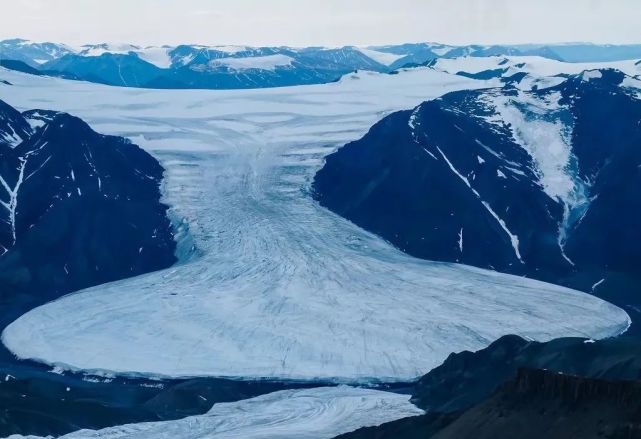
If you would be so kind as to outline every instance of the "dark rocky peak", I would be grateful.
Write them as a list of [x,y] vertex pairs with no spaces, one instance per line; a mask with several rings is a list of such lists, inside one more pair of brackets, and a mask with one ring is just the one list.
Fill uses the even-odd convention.
[[474,352],[465,351],[451,354],[442,365],[432,370],[418,381],[413,396],[414,403],[423,408],[440,412],[452,412],[468,408],[486,398],[503,383],[513,378],[519,368],[542,369],[590,378],[598,378],[612,380],[641,380],[641,340],[634,337],[624,337],[596,341],[578,338],[563,338],[544,343],[529,341],[514,335],[508,335],[497,340],[484,349]]
[[571,97],[576,94],[581,94],[594,89],[612,89],[618,87],[626,76],[622,71],[610,68],[605,69],[596,69],[586,70],[578,74],[573,75],[569,75],[567,80],[557,87],[562,91],[563,95],[566,99]]
[[550,439],[641,439],[641,383],[637,381],[617,381],[586,378],[538,369],[520,369],[514,379],[509,381],[490,397],[467,411],[436,434],[428,437],[435,439],[510,439],[516,437],[524,439],[539,439],[543,437]]
[[160,203],[160,184],[164,170],[154,158],[126,139],[98,134],[80,119],[65,113],[33,109],[22,114],[0,101],[4,124],[0,128],[0,138],[20,132],[12,146],[0,148],[0,290],[10,298],[19,293],[40,293],[44,290],[50,296],[168,266],[175,261],[173,231],[166,214],[167,207]]
[[602,169],[619,155],[631,150],[637,150],[638,140],[641,133],[641,127],[632,121],[641,119],[641,102],[620,85],[627,76],[621,72],[613,69],[602,69],[600,70],[589,70],[572,76],[551,91],[560,91],[562,96],[560,104],[568,106],[572,114],[573,123],[572,140],[573,150],[579,159],[579,172],[585,180],[595,181]]
[[60,112],[48,110],[29,110],[22,113],[23,116],[31,126],[35,130],[42,127],[46,124],[52,121]]
[[32,133],[32,128],[22,115],[16,110],[1,100],[0,101],[0,152],[4,146],[6,147],[14,148],[28,138]]

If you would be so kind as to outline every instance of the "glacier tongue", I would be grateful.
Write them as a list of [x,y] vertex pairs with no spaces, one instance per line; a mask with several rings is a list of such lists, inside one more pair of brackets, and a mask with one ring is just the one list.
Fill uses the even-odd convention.
[[7,327],[1,339],[17,355],[65,367],[167,376],[224,376],[346,380],[405,380],[415,378],[441,363],[451,351],[482,348],[503,334],[514,333],[540,340],[564,336],[608,337],[626,330],[629,320],[626,312],[592,296],[545,283],[469,267],[414,259],[316,204],[308,194],[309,186],[325,155],[346,142],[358,138],[381,116],[457,89],[483,87],[491,84],[425,69],[418,69],[387,76],[362,71],[333,84],[265,90],[195,91],[124,89],[10,73],[5,75],[14,85],[0,97],[22,108],[35,108],[46,98],[47,106],[83,117],[98,131],[128,136],[158,157],[166,167],[165,198],[175,217],[185,219],[198,252],[170,269],[85,290],[32,310]]
[[[362,427],[373,426],[407,417],[425,413],[409,402],[410,396],[381,391],[340,386],[281,391],[238,402],[215,404],[207,414],[173,421],[138,423],[97,430],[82,430],[60,437],[66,439],[115,438],[122,439],[132,438],[175,439],[217,438],[234,439],[270,438],[279,439],[329,439]],[[11,439],[18,439],[22,436],[12,436]]]

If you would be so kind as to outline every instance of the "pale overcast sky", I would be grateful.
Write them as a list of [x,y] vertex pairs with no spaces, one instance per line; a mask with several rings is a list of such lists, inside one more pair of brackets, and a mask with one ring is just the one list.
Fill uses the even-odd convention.
[[335,46],[352,44],[361,45],[427,41],[435,41],[455,44],[484,43],[566,42],[587,41],[605,43],[641,43],[641,0],[89,0],[0,0],[0,39],[19,37],[36,40],[81,44],[89,42],[128,42],[146,45],[186,43],[215,44],[282,45],[300,46],[313,45]]

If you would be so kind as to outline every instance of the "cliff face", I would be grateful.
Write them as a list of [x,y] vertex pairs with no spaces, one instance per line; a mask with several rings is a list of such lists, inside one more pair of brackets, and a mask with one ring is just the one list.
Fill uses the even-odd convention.
[[520,369],[515,379],[502,386],[492,397],[464,413],[461,417],[435,435],[434,439],[472,438],[479,439],[498,439],[503,438],[538,439],[544,437],[548,439],[635,438],[641,438],[641,383],[637,381],[615,381],[577,377],[556,372],[536,369]]
[[563,338],[544,343],[532,342],[510,334],[499,339],[486,348],[476,352],[467,351],[451,354],[442,365],[434,369],[419,380],[413,392],[413,403],[427,410],[427,415],[399,420],[395,422],[361,430],[342,436],[341,439],[387,439],[406,438],[475,439],[582,438],[641,438],[641,341],[635,337],[621,337],[596,341],[574,338]]
[[440,412],[453,412],[467,409],[486,399],[502,384],[514,377],[519,368],[546,369],[578,376],[616,380],[637,380],[641,378],[641,341],[635,337],[624,337],[594,341],[577,338],[563,338],[544,343],[532,342],[510,334],[499,339],[486,348],[476,352],[465,351],[460,353],[451,354],[442,365],[434,369],[419,380],[413,393],[413,402],[425,410]]
[[616,381],[579,377],[546,370],[522,368],[518,370],[516,378],[502,386],[498,393],[510,394],[516,400],[526,400],[530,398],[551,399],[564,404],[581,404],[586,401],[604,401],[629,411],[641,413],[641,381]]
[[501,385],[493,395],[463,413],[446,413],[430,412],[422,416],[403,419],[376,427],[365,428],[339,437],[341,439],[394,439],[398,438],[423,439],[595,439],[641,439],[641,381],[618,381],[574,376],[548,370],[520,368],[513,379]]

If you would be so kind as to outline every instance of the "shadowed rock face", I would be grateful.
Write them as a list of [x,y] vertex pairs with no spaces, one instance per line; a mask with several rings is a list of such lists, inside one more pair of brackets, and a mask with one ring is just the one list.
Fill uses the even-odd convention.
[[365,427],[352,432],[338,436],[334,439],[426,439],[430,438],[457,419],[461,415],[458,413],[443,414],[434,412],[423,415],[405,418],[373,427]]
[[601,379],[579,377],[558,372],[538,369],[520,368],[515,379],[507,382],[500,388],[498,394],[503,393],[507,395],[511,395],[516,399],[525,401],[529,398],[535,398],[557,400],[562,404],[580,404],[588,400],[610,402],[614,408],[619,409],[623,408],[639,415],[641,407],[641,383],[637,381],[616,381]]
[[409,254],[425,259],[463,263],[531,277],[589,292],[625,307],[636,321],[641,287],[641,248],[637,244],[641,238],[641,197],[636,189],[641,183],[641,101],[622,85],[625,76],[616,70],[601,70],[573,76],[556,86],[542,90],[520,90],[518,83],[499,89],[455,92],[422,104],[414,110],[394,113],[375,125],[363,139],[348,144],[327,158],[325,166],[315,175],[314,196],[322,205],[362,227],[381,236]]
[[419,380],[413,393],[413,402],[422,408],[438,412],[454,412],[466,409],[482,401],[494,392],[500,385],[513,377],[519,368],[530,368],[545,369],[579,376],[623,380],[641,380],[641,341],[635,337],[623,337],[594,341],[577,338],[561,338],[545,343],[532,342],[510,334],[499,339],[486,348],[476,352],[465,351],[451,354],[442,365],[434,369]]
[[155,159],[125,139],[100,135],[79,119],[66,114],[34,110],[22,114],[0,101],[0,139],[5,139],[0,145],[0,202],[0,290],[3,303],[30,302],[32,306],[74,290],[167,267],[175,261],[172,228],[166,215],[167,207],[161,203],[159,187],[163,171]]
[[3,151],[7,147],[14,147],[30,136],[32,130],[30,126],[21,114],[16,110],[4,102],[0,100],[0,147]]
[[559,339],[544,343],[531,342],[515,336],[504,336],[482,351],[453,354],[441,365],[425,375],[415,386],[412,402],[427,410],[428,414],[358,431],[340,437],[346,439],[375,438],[510,438],[517,437],[584,438],[601,437],[616,438],[641,437],[641,342],[636,338],[624,337],[593,342],[584,339],[572,338]]
[[436,439],[463,438],[542,438],[606,438],[617,439],[641,437],[641,383],[637,381],[614,381],[584,378],[562,374],[557,372],[531,369],[520,369],[515,379],[502,386],[492,397],[466,412],[454,422],[432,437]]

